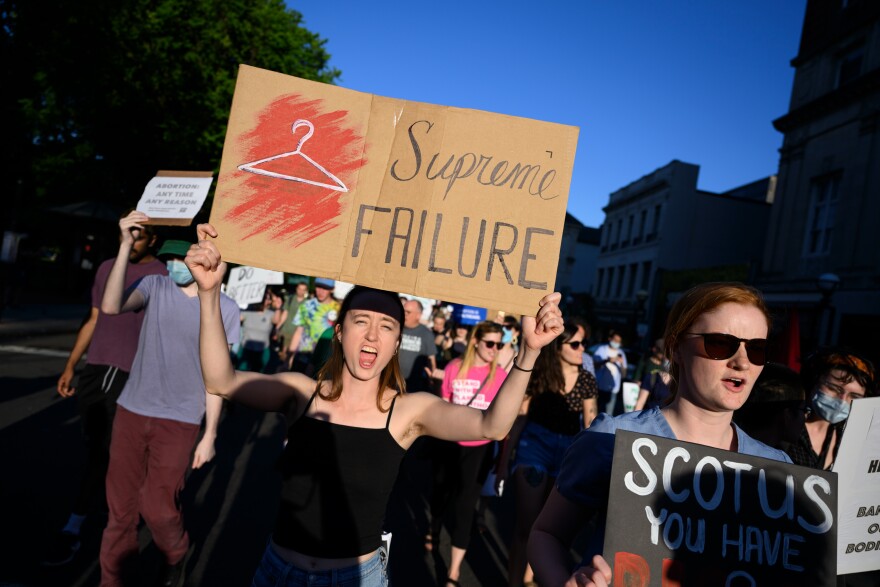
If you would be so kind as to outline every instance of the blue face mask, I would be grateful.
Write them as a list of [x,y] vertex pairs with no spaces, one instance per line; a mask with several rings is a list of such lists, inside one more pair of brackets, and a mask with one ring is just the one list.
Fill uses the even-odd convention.
[[502,342],[503,344],[507,344],[511,342],[513,338],[513,334],[512,329],[504,328],[503,329]]
[[616,341],[610,341],[609,344],[611,348],[615,349],[619,349],[621,345],[621,343]]
[[194,278],[188,268],[182,260],[173,259],[166,262],[166,267],[170,277],[178,286],[186,286],[193,282]]
[[815,412],[823,419],[832,424],[837,424],[847,419],[850,411],[850,404],[845,401],[835,397],[832,397],[820,392],[816,392],[812,399],[812,406]]

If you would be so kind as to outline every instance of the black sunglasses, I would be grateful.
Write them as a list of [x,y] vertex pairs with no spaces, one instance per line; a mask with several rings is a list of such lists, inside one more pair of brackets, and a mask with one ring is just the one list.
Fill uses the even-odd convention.
[[489,349],[493,349],[497,345],[500,350],[503,346],[504,343],[503,343],[499,341],[492,341],[482,340],[481,338],[480,342],[481,342]]
[[572,341],[568,342],[564,342],[561,344],[570,345],[573,350],[577,350],[582,346],[583,342],[584,341]]
[[748,359],[752,364],[762,366],[766,363],[767,339],[742,339],[729,334],[719,333],[685,333],[690,335],[702,337],[706,355],[712,360],[725,360],[734,356],[737,352],[741,343],[745,343],[746,352]]

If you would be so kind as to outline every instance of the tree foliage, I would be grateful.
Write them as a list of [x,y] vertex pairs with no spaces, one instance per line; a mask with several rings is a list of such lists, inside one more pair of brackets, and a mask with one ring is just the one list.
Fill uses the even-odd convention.
[[302,16],[278,0],[0,0],[0,55],[6,75],[0,105],[4,118],[6,148],[11,156],[3,158],[0,189],[17,197],[19,203],[39,206],[87,199],[132,203],[157,169],[218,170],[238,65],[242,63],[331,84],[340,74],[328,66],[329,56],[320,37],[302,26]]

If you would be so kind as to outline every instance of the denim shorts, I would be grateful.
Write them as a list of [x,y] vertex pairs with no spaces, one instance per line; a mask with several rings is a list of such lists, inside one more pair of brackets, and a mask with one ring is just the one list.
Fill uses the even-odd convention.
[[267,547],[263,557],[253,579],[252,587],[388,587],[389,583],[387,575],[387,552],[385,546],[380,547],[374,556],[358,565],[328,570],[305,570],[288,563],[275,552],[270,542]]
[[528,421],[521,434],[515,458],[514,469],[521,467],[530,467],[542,472],[551,477],[558,477],[564,455],[576,436],[553,432],[542,426]]

